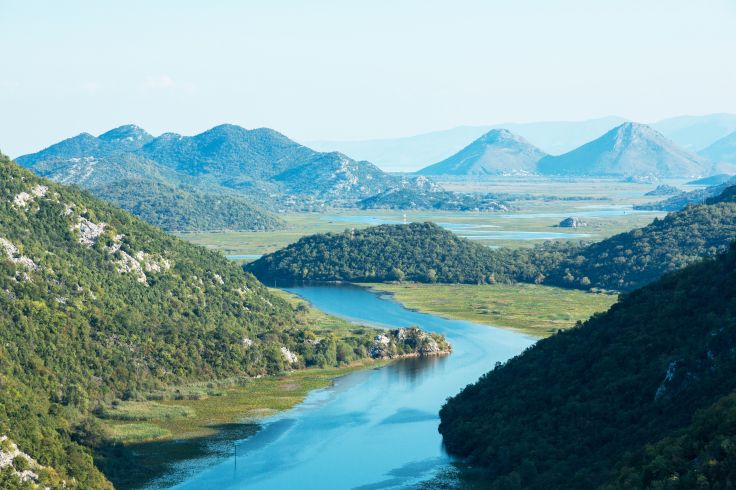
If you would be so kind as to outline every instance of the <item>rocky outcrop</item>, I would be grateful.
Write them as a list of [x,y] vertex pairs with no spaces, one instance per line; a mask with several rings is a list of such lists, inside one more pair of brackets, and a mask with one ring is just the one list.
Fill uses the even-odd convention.
[[0,237],[0,257],[6,256],[9,261],[17,265],[19,265],[31,271],[35,271],[39,270],[39,266],[31,259],[21,254],[18,248],[10,241],[4,238]]
[[[0,438],[0,471],[7,471],[6,468],[10,468],[10,472],[17,480],[20,484],[19,488],[49,489],[49,487],[40,484],[41,478],[38,473],[43,472],[56,474],[52,469],[42,466],[30,456],[19,449],[17,445],[3,434]],[[4,481],[8,484],[12,484],[12,481]]]
[[298,363],[298,356],[294,353],[290,351],[287,347],[283,346],[280,349],[280,350],[285,360],[291,364],[295,364]]
[[587,223],[576,217],[567,217],[561,221],[558,225],[558,227],[569,228],[576,228],[583,227],[587,226]]
[[683,192],[678,188],[670,185],[664,184],[660,184],[654,189],[644,194],[646,196],[662,196],[677,195]]
[[390,359],[408,357],[417,357],[447,355],[452,351],[451,346],[442,335],[425,332],[417,327],[410,327],[391,330],[375,336],[369,351],[370,357],[376,359]]

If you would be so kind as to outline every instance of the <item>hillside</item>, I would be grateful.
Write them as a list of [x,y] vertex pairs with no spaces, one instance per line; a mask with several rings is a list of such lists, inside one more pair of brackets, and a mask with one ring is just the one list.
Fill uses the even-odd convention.
[[440,190],[391,189],[358,202],[358,206],[363,209],[428,210],[467,211],[505,211],[509,209],[508,205],[496,196],[487,194],[449,192]]
[[736,237],[736,203],[728,202],[723,202],[691,206],[683,210],[671,213],[662,219],[656,219],[645,227],[616,235],[573,251],[553,269],[540,271],[545,277],[544,283],[566,287],[588,288],[593,287],[623,291],[629,291],[650,283],[665,274],[682,268],[707,256],[713,256],[726,250],[728,246]]
[[[37,153],[18,158],[18,162],[39,174],[63,183],[74,184],[91,189],[115,184],[119,189],[137,179],[178,187],[186,186],[205,194],[237,194],[250,200],[249,209],[242,210],[240,215],[253,214],[254,201],[269,209],[314,209],[330,205],[352,205],[357,201],[388,190],[401,188],[423,190],[418,180],[387,174],[369,162],[354,160],[337,152],[320,153],[297,143],[272,129],[264,128],[249,130],[235,125],[223,124],[193,136],[184,136],[169,132],[155,138],[134,126],[122,126],[96,137],[85,133],[56,144]],[[257,229],[266,218],[261,216],[245,229]],[[131,208],[149,206],[150,200],[134,204],[128,200]],[[170,214],[178,211],[162,207],[156,210],[160,214]],[[198,199],[189,195],[188,200]]]
[[[480,244],[461,238],[431,222],[401,225],[383,225],[339,233],[317,234],[303,237],[293,244],[246,265],[246,269],[268,284],[274,281],[338,281],[375,282],[401,280],[448,283],[479,283],[506,282],[516,278],[534,281],[538,265],[532,265],[526,252],[506,250],[495,252]],[[559,260],[560,256],[553,251],[548,254],[539,254],[538,262]]]
[[419,170],[417,173],[421,175],[437,175],[479,177],[491,175],[524,175],[536,172],[536,163],[546,154],[531,144],[523,138],[503,129],[497,129],[488,132],[449,158]]
[[699,179],[694,180],[686,183],[686,185],[698,185],[711,186],[718,185],[724,183],[733,177],[733,175],[727,174],[717,174]]
[[714,185],[702,189],[681,193],[660,201],[633,206],[637,210],[647,210],[676,211],[684,209],[687,206],[693,204],[703,204],[709,199],[717,196],[722,193],[725,189],[736,184],[736,177],[731,177],[721,183]]
[[711,173],[712,164],[703,158],[679,147],[659,133],[648,126],[635,123],[624,123],[596,139],[574,150],[559,156],[546,156],[538,162],[538,170],[542,173],[550,175],[605,176],[650,176],[658,178],[683,177],[697,177]]
[[729,488],[736,466],[736,455],[731,449],[736,412],[731,394],[736,387],[734,352],[736,348],[736,247],[728,253],[667,276],[653,284],[625,296],[606,313],[595,316],[580,326],[541,341],[520,355],[499,366],[449,400],[440,412],[440,428],[446,448],[453,454],[467,458],[472,465],[487,468],[485,477],[488,488],[570,489],[611,488]]
[[59,489],[63,478],[67,488],[93,489],[110,487],[92,460],[104,466],[84,443],[97,447],[104,436],[90,415],[91,411],[109,404],[115,399],[138,400],[151,391],[195,381],[270,374],[316,364],[333,365],[368,356],[373,340],[371,331],[315,343],[306,332],[314,326],[302,320],[288,303],[270,294],[261,283],[222,256],[166,234],[127,213],[74,188],[50,183],[0,156],[0,383],[4,390],[0,402],[0,435],[11,440],[0,449],[10,455],[13,443],[45,468],[39,482]]
[[723,162],[731,165],[730,170],[736,170],[736,130],[713,143],[699,152],[699,154],[708,159],[715,162]]
[[122,179],[106,185],[97,186],[90,189],[91,193],[141,218],[147,222],[164,230],[184,232],[218,230],[259,231],[285,228],[285,222],[274,215],[257,208],[249,201],[233,193],[221,193],[217,194],[200,192],[189,186],[174,186],[158,182],[145,181],[138,179]]

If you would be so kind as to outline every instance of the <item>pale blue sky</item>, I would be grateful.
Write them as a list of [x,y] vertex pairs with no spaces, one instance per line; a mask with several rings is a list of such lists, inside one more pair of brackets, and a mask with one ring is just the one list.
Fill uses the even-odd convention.
[[505,1],[457,0],[440,2],[428,0],[312,1],[277,0],[249,1],[75,1],[0,0],[0,149],[14,157],[86,130],[95,134],[124,123],[137,123],[155,135],[171,130],[189,135],[226,121],[250,128],[268,126],[297,139],[362,139],[408,135],[456,126],[497,123],[506,121],[573,120],[614,114],[646,122],[674,115],[736,112],[736,28],[736,0],[679,1],[511,0]]

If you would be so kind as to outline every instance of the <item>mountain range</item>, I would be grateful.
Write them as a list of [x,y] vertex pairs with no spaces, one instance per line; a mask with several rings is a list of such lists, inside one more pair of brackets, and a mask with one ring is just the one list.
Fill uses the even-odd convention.
[[[615,127],[627,121],[624,117],[611,116],[602,118],[580,121],[560,121],[521,123],[510,123],[476,126],[464,126],[407,137],[356,141],[311,141],[307,143],[310,147],[323,151],[337,150],[357,158],[370,160],[386,170],[410,172],[415,171],[431,163],[447,159],[492,129],[507,129],[523,137],[546,153],[556,155],[571,151],[577,147],[600,136]],[[736,130],[736,114],[712,114],[701,116],[678,116],[648,124],[680,146],[690,151],[700,151],[717,140]]]
[[445,160],[429,166],[416,172],[421,175],[452,177],[479,177],[495,175],[526,175],[531,174],[604,177],[648,177],[656,179],[678,177],[698,177],[712,174],[720,166],[714,166],[709,160],[683,149],[649,126],[630,122],[625,122],[596,139],[562,155],[556,156],[546,154],[521,137],[506,130],[491,130],[454,155]]
[[[134,191],[140,202],[132,202],[128,199],[126,208],[134,212],[144,204],[158,203],[158,211],[165,214],[174,212],[167,205],[173,199],[163,198],[157,193],[164,186],[167,194],[177,193],[175,200],[209,202],[205,209],[216,209],[217,196],[230,196],[230,204],[244,208],[238,215],[253,218],[233,223],[224,223],[214,215],[210,221],[229,228],[242,229],[260,229],[279,226],[279,222],[259,208],[307,210],[327,205],[338,206],[355,202],[391,189],[427,190],[427,180],[389,175],[368,161],[357,161],[337,152],[321,153],[294,142],[282,134],[267,128],[249,130],[233,125],[220,125],[193,137],[167,133],[155,138],[137,126],[126,125],[96,136],[84,133],[53,145],[39,152],[17,158],[17,162],[41,175],[63,183],[80,185],[105,199],[110,185],[138,181],[154,182],[160,185],[142,186]],[[196,220],[203,225],[209,220]]]

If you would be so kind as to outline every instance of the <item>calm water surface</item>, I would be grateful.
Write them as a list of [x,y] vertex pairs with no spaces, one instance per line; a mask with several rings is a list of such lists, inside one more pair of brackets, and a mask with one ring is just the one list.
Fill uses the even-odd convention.
[[453,354],[447,357],[399,361],[383,368],[356,372],[338,379],[332,387],[314,392],[300,405],[264,421],[262,429],[255,435],[237,443],[237,457],[220,458],[174,487],[178,489],[381,489],[398,488],[430,478],[452,461],[443,450],[438,430],[438,410],[446,399],[493,367],[497,361],[503,361],[519,353],[534,342],[531,338],[511,332],[461,321],[448,320],[407,310],[389,298],[353,286],[311,286],[289,289],[324,311],[360,322],[386,326],[418,325],[427,330],[445,334],[455,348]]

